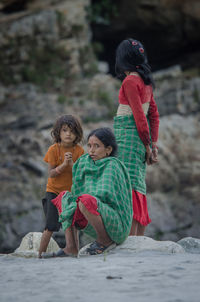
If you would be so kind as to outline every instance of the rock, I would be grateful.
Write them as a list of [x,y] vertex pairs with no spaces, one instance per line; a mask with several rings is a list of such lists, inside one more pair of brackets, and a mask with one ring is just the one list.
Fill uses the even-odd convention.
[[193,237],[198,237],[199,232],[198,221],[199,223],[199,218],[197,213],[199,213],[199,207],[198,203],[194,204],[194,202],[188,202],[187,196],[174,192],[163,193],[157,192],[153,192],[147,195],[149,214],[152,221],[148,226],[145,233],[146,236],[151,237],[158,240],[168,240],[177,241],[184,237],[190,236]]
[[[196,116],[189,115],[191,116],[184,117],[174,113],[173,115],[167,116],[160,119],[159,140],[159,156],[160,160],[158,165],[151,166],[147,171],[149,178],[149,182],[148,184],[152,191],[156,189],[160,191],[164,190],[167,191],[172,188],[174,189],[178,185],[181,187],[187,185],[188,181],[192,181],[192,184],[199,183],[199,151],[199,141],[200,133],[198,125],[200,117],[198,113]],[[180,177],[183,181],[180,184]],[[163,177],[163,175],[168,175],[168,177]]]
[[[112,4],[104,13],[104,9],[94,1],[94,12],[97,16],[93,17],[94,26],[93,39],[107,46],[103,54],[105,59],[110,61],[110,68],[114,71],[114,62],[113,55],[117,46],[123,38],[130,37],[137,38],[143,41],[147,49],[149,60],[154,68],[160,69],[160,65],[169,66],[176,62],[180,62],[185,66],[195,66],[199,65],[199,60],[194,58],[187,49],[193,50],[191,46],[196,44],[196,49],[199,53],[198,44],[199,38],[198,34],[200,26],[200,5],[199,0],[188,0],[180,1],[164,0],[160,1],[156,0],[142,0],[138,1],[123,0],[113,1],[113,12],[112,9]],[[185,53],[187,54],[187,58],[182,55]],[[114,13],[114,8],[118,12]],[[97,7],[100,13],[98,14]]]
[[159,231],[164,232],[162,233],[167,232],[176,228],[176,222],[173,211],[172,210],[169,206],[168,201],[170,197],[168,193],[168,195],[156,192],[148,195],[149,205],[149,210],[151,217],[153,226],[159,226]]
[[196,238],[188,237],[182,239],[177,242],[179,244],[183,247],[186,252],[193,253],[199,253],[200,255],[200,239]]
[[99,62],[98,63],[98,71],[101,73],[105,74],[109,72],[109,67],[107,62],[101,61]]
[[[150,214],[152,222],[147,229],[147,233],[151,228],[151,233],[146,235],[158,239],[172,239],[176,241],[186,236],[198,237],[199,227],[192,227],[199,225],[199,219],[200,199],[198,192],[200,177],[199,161],[200,161],[199,153],[200,143],[199,139],[200,135],[199,126],[199,113],[194,116],[190,115],[186,117],[175,115],[166,116],[160,119],[159,140],[159,161],[158,165],[154,165],[147,168],[147,191],[150,197],[148,197]],[[163,233],[170,235],[164,238]]]
[[[127,250],[131,251],[135,253],[147,251],[155,251],[163,253],[172,253],[170,254],[179,253],[183,253],[187,252],[192,253],[200,253],[200,239],[190,237],[184,238],[180,240],[176,243],[172,241],[157,241],[149,237],[143,236],[129,236],[126,241],[122,244],[117,246],[115,250],[116,252],[120,250]],[[33,257],[37,257],[41,238],[42,234],[41,232],[30,232],[24,236],[19,247],[10,255],[16,256],[27,257],[25,258]],[[47,253],[55,252],[59,250],[59,246],[58,245],[52,237],[47,249]]]
[[153,73],[154,80],[158,80],[166,78],[173,78],[173,79],[178,77],[181,76],[182,70],[181,71],[181,67],[180,65],[177,65],[170,67],[163,70],[158,71]]
[[36,127],[36,120],[33,116],[32,118],[29,116],[23,116],[19,117],[16,121],[12,122],[6,126],[9,128],[11,129],[9,130],[18,129],[23,129],[27,128]]
[[[33,257],[37,257],[41,238],[42,234],[41,232],[30,232],[23,238],[21,243],[19,247],[11,254],[15,256],[28,257],[26,258]],[[59,250],[59,247],[53,238],[51,238],[47,250],[48,253],[55,252]]]
[[174,242],[170,241],[157,241],[151,238],[144,236],[129,236],[126,241],[122,244],[116,247],[116,251],[118,249],[131,250],[135,252],[150,251],[156,251],[164,253],[183,253],[185,252],[183,248],[178,244]]
[[170,68],[156,72],[154,75],[156,88],[154,94],[155,99],[158,106],[160,116],[172,114],[177,113],[183,115],[187,115],[191,113],[196,113],[200,108],[199,96],[200,94],[200,89],[199,87],[200,81],[199,77],[195,77],[195,75],[191,78],[187,78],[187,73],[182,73],[178,66],[175,66]]
[[6,94],[6,88],[0,85],[0,103],[1,107],[3,105],[5,105],[6,101],[6,96],[5,98]]
[[46,169],[42,166],[40,162],[36,162],[36,161],[32,159],[27,159],[29,160],[26,160],[23,162],[22,163],[24,166],[33,172],[37,175],[40,176],[44,176],[46,171]]

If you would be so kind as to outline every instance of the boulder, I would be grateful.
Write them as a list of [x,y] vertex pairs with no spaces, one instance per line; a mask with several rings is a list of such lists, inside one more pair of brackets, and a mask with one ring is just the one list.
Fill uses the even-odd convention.
[[116,247],[116,250],[130,250],[134,252],[153,251],[155,251],[165,253],[183,253],[185,252],[182,246],[174,242],[170,241],[157,241],[151,238],[144,236],[129,236],[126,241],[122,244]]
[[[200,239],[197,238],[187,237],[180,240],[177,243],[172,241],[161,241],[155,240],[149,237],[143,236],[129,236],[123,244],[117,246],[115,250],[117,252],[120,250],[127,250],[131,251],[135,253],[147,251],[153,251],[172,254],[177,253],[186,253],[184,252],[193,253],[200,253]],[[30,232],[25,235],[21,242],[20,246],[10,255],[23,257],[28,258],[33,257],[37,257],[41,238],[42,234],[41,232]],[[53,238],[51,238],[50,242],[47,249],[47,253],[51,253],[59,250],[59,246]]]
[[[24,236],[19,247],[12,253],[12,255],[16,256],[27,257],[25,258],[33,257],[37,257],[41,238],[42,234],[41,232],[30,232]],[[53,238],[51,238],[47,250],[48,253],[55,252],[59,250],[59,247]]]
[[178,245],[179,244],[183,247],[186,252],[195,253],[200,253],[200,239],[197,238],[187,237],[185,238],[184,238],[178,241]]

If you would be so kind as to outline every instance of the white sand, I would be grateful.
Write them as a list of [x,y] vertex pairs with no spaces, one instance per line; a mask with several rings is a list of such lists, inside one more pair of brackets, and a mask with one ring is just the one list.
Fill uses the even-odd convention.
[[[181,253],[173,254],[149,251],[135,253],[130,250],[114,250],[105,256],[102,255],[79,258],[57,258],[49,259],[23,258],[7,255],[0,255],[0,302],[16,302],[20,301],[31,302],[97,302],[103,301],[116,302],[125,302],[129,301],[140,302],[200,302],[200,254]],[[110,275],[110,279],[106,278]]]

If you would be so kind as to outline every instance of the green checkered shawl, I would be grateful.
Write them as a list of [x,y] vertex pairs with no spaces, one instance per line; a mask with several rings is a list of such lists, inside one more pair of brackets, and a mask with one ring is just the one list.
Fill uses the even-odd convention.
[[132,187],[134,190],[146,195],[146,185],[145,181],[146,171],[145,155],[146,151],[145,147],[139,136],[136,126],[135,121],[133,116],[115,116],[114,119],[114,131],[118,146],[118,158],[124,163],[128,170],[131,180]]
[[[70,226],[77,206],[76,199],[83,194],[89,194],[96,198],[98,207],[97,211],[100,213],[106,230],[111,239],[115,242],[119,244],[125,240],[129,234],[131,226],[133,213],[132,212],[132,192],[129,174],[123,163],[114,157],[108,157],[94,162],[87,153],[79,158],[73,167],[73,183],[71,192],[66,192],[62,199],[62,212],[59,219],[64,230]],[[92,226],[89,223],[83,231],[96,239],[96,233]]]

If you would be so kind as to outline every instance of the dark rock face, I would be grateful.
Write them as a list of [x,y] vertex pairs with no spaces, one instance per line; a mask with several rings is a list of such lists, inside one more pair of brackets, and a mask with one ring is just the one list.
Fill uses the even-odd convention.
[[[41,204],[41,199],[45,192],[46,174],[46,168],[42,161],[44,150],[49,146],[49,140],[44,137],[45,130],[40,130],[41,125],[44,125],[49,116],[55,115],[57,111],[53,107],[54,102],[49,98],[49,102],[53,105],[49,106],[42,102],[44,95],[39,98],[38,89],[28,83],[27,85],[16,86],[5,89],[7,95],[5,104],[1,108],[1,120],[0,124],[1,130],[1,139],[2,145],[0,163],[1,168],[0,172],[1,186],[0,217],[1,229],[0,233],[1,251],[12,251],[14,246],[17,246],[21,237],[34,228],[39,232],[43,227],[43,214]],[[46,118],[42,119],[42,112],[46,112]]]
[[[167,67],[176,63],[180,64],[184,67],[189,67],[193,64],[199,64],[200,50],[200,40],[199,36],[200,24],[200,4],[198,0],[183,0],[178,1],[168,0],[138,0],[134,1],[126,0],[121,0],[117,1],[109,1],[116,7],[117,13],[117,17],[110,14],[109,25],[104,22],[98,22],[98,18],[92,22],[93,32],[93,40],[100,42],[105,46],[105,51],[99,56],[104,60],[110,62],[110,70],[114,75],[114,60],[113,55],[117,46],[121,40],[129,37],[133,37],[143,42],[148,52],[150,62],[154,70]],[[97,1],[93,1],[93,6],[98,5]]]

